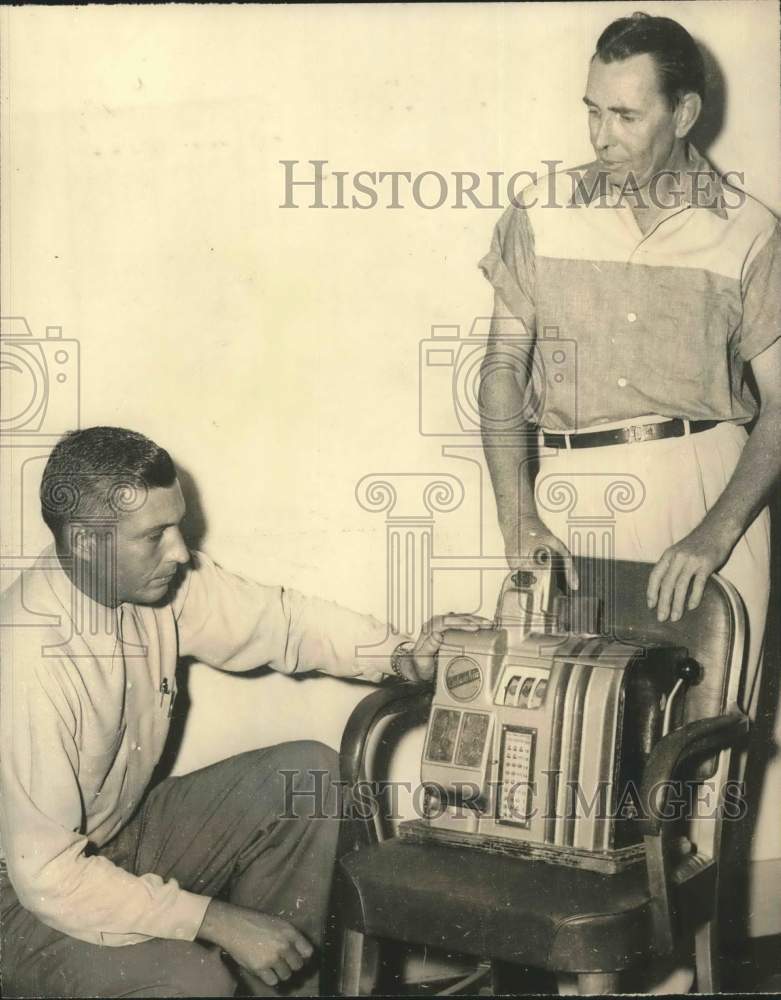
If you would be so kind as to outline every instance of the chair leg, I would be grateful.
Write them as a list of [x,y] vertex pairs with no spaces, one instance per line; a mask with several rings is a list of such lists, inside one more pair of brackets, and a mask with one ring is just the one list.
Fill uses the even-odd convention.
[[718,924],[716,919],[712,919],[699,927],[695,933],[695,952],[696,988],[698,993],[718,993],[720,988],[720,982],[718,962]]
[[551,995],[557,995],[557,979],[554,974],[543,969],[492,959],[490,963],[492,994],[496,996],[508,995],[513,996],[527,996],[536,994]]
[[341,958],[337,986],[337,995],[345,997],[367,996],[371,995],[376,986],[379,964],[379,948],[377,940],[354,930],[348,929],[343,932]]
[[579,973],[577,977],[578,991],[579,995],[601,995],[617,993],[618,989],[620,973]]

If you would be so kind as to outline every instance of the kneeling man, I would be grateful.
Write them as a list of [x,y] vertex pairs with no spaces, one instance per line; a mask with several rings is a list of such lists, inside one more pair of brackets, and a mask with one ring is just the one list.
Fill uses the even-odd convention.
[[[336,754],[319,743],[302,741],[245,753],[185,776],[150,783],[169,730],[177,659],[186,655],[226,671],[245,671],[263,664],[288,674],[314,669],[377,681],[393,670],[408,680],[430,679],[445,622],[433,618],[416,642],[387,657],[360,657],[355,649],[385,643],[387,628],[376,620],[277,586],[262,585],[227,572],[202,553],[189,553],[179,530],[186,505],[168,452],[140,434],[114,427],[95,427],[64,436],[48,459],[41,487],[42,513],[55,541],[2,597],[2,668],[0,672],[0,784],[2,983],[7,996],[232,996],[238,969],[255,992],[289,979],[288,991],[311,995],[318,975],[312,956],[320,941],[337,841]],[[478,627],[472,616],[449,616],[447,624]],[[316,789],[320,800],[292,795],[292,787]]]

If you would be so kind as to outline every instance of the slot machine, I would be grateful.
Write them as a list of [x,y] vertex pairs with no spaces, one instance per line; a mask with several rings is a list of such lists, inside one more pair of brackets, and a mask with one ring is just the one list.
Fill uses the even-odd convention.
[[686,687],[699,679],[699,668],[682,646],[627,643],[603,632],[601,602],[567,594],[559,585],[549,549],[539,549],[532,568],[509,573],[500,591],[493,627],[474,633],[450,629],[440,650],[436,687],[423,748],[421,775],[426,792],[423,818],[401,824],[400,836],[407,840],[448,842],[614,873],[642,859],[643,850],[636,805],[643,768],[656,741],[681,722]]

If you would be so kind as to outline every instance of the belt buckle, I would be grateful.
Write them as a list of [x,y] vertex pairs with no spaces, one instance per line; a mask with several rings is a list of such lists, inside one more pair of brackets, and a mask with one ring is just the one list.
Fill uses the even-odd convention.
[[628,436],[628,443],[639,443],[654,439],[654,432],[655,424],[647,424],[643,425],[631,425],[625,429]]

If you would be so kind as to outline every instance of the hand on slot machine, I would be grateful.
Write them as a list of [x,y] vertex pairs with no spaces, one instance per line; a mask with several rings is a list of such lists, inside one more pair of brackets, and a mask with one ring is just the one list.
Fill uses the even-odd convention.
[[462,614],[452,612],[447,614],[434,616],[425,623],[416,642],[407,641],[399,644],[392,656],[391,663],[394,673],[405,680],[413,682],[426,682],[434,679],[436,668],[436,657],[444,639],[445,632],[449,629],[457,629],[475,632],[482,628],[491,628],[492,621],[480,616],[466,613]]
[[529,569],[533,566],[535,552],[542,547],[548,547],[561,561],[561,565],[565,573],[568,590],[577,590],[579,585],[577,573],[569,549],[545,524],[537,515],[524,517],[511,537],[505,537],[505,553],[510,570]]

